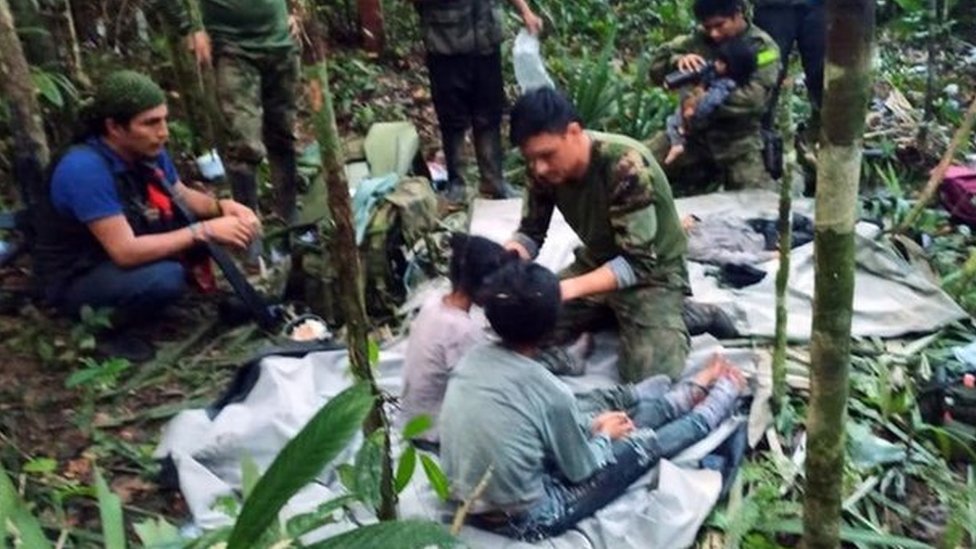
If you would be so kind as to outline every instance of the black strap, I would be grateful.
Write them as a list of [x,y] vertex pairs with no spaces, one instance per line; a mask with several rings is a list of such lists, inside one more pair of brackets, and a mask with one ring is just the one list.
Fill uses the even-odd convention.
[[[213,258],[235,292],[241,299],[260,328],[267,331],[273,331],[278,324],[276,315],[264,299],[247,280],[237,267],[225,249],[206,238],[204,242],[209,255]],[[199,221],[170,182],[164,177],[158,178],[160,184],[183,215],[191,224]]]

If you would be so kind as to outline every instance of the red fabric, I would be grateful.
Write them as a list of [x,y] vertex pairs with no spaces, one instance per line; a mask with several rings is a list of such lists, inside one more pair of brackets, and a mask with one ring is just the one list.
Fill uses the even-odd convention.
[[940,188],[940,197],[942,205],[951,215],[954,220],[976,227],[976,205],[974,201],[976,197],[976,170],[963,166],[950,166],[946,173],[945,178]]

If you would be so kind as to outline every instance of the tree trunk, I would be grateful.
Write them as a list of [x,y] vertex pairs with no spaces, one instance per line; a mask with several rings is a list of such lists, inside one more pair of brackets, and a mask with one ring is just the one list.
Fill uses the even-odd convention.
[[[783,175],[780,182],[779,219],[778,223],[779,245],[779,264],[776,280],[776,319],[774,348],[772,368],[773,372],[773,405],[776,410],[782,409],[786,395],[786,355],[788,316],[786,297],[791,260],[792,222],[792,181],[796,162],[793,144],[794,136],[792,109],[793,85],[787,68],[787,76],[781,84],[777,116],[777,121],[783,141],[785,154]],[[788,67],[788,59],[783,59],[784,64]]]
[[384,21],[382,7],[380,0],[358,0],[358,7],[361,31],[363,38],[363,45],[367,52],[378,55],[383,52],[385,45],[385,38]]
[[85,90],[90,89],[92,85],[84,69],[81,55],[81,51],[73,13],[71,0],[64,0],[63,13],[65,27],[68,33],[67,56],[67,66],[73,81],[80,87]]
[[808,453],[805,464],[804,517],[804,545],[807,549],[838,548],[839,541],[845,449],[844,440],[850,359],[850,334],[854,279],[854,230],[863,143],[862,136],[870,89],[870,66],[874,28],[875,0],[826,0],[827,44],[825,69],[826,81],[818,166],[815,230],[815,284],[811,341],[811,393],[806,424],[808,431]]
[[29,70],[7,0],[0,0],[0,50],[3,54],[0,58],[0,95],[7,100],[11,117],[10,125],[14,140],[14,178],[18,183],[21,200],[31,204],[33,197],[42,191],[44,182],[43,178],[49,159],[49,151],[40,108],[36,96]]
[[317,138],[320,145],[323,169],[326,180],[328,206],[334,226],[329,256],[335,261],[341,295],[341,306],[345,320],[347,344],[352,371],[357,378],[369,382],[376,400],[373,408],[364,426],[367,437],[378,429],[383,431],[385,444],[381,466],[381,501],[377,513],[379,520],[392,520],[396,518],[396,493],[394,489],[389,427],[383,408],[383,395],[376,383],[368,356],[368,320],[366,310],[361,262],[355,238],[349,191],[343,163],[341,147],[328,80],[325,43],[315,21],[309,21],[312,55],[315,62],[310,69],[307,91]]

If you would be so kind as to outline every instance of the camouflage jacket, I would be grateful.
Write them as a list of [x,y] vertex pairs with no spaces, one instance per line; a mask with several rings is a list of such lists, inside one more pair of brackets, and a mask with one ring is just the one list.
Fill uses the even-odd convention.
[[449,55],[466,54],[477,54],[486,55],[496,52],[503,37],[503,22],[502,11],[498,0],[416,0],[415,4],[420,20],[424,43],[428,53]]
[[[737,87],[722,105],[717,108],[702,127],[693,128],[689,140],[700,140],[719,157],[732,157],[743,153],[746,149],[759,147],[761,120],[778,80],[780,70],[779,49],[771,37],[755,25],[750,24],[743,36],[757,49],[757,69],[748,83]],[[700,31],[690,35],[681,36],[659,47],[652,56],[649,73],[651,80],[660,85],[668,73],[675,71],[678,58],[685,54],[694,53],[710,60],[715,58],[717,46]]]
[[580,181],[570,181],[560,185],[548,185],[536,180],[530,180],[521,222],[515,238],[535,254],[544,242],[554,207],[558,208],[570,226],[582,240],[583,246],[576,251],[577,261],[590,270],[622,257],[636,276],[636,286],[663,286],[687,292],[689,286],[685,261],[687,243],[666,177],[648,149],[638,142],[625,136],[588,132],[592,140],[591,158],[586,174]]
[[[287,0],[200,0],[200,7],[202,14],[203,25],[217,48],[229,45],[234,46],[249,52],[273,52],[294,50],[297,46],[291,36],[288,23],[289,12]],[[198,29],[198,24],[193,21],[182,0],[152,0],[148,3],[149,9],[156,11],[169,23],[185,34]]]

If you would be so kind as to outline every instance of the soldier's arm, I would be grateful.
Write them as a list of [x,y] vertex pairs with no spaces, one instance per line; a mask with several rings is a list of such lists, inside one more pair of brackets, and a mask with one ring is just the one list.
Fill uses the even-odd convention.
[[676,38],[660,46],[651,54],[648,73],[651,81],[656,85],[662,85],[666,75],[677,70],[676,63],[681,56],[688,53],[693,53],[691,45],[694,38],[690,35],[685,35]]
[[513,236],[511,242],[520,246],[525,253],[526,259],[534,259],[544,243],[555,205],[554,199],[551,193],[535,182],[529,182],[526,199],[523,204],[522,218],[518,230]]
[[715,116],[724,118],[749,117],[764,112],[778,81],[780,67],[779,53],[775,45],[769,45],[757,54],[757,69],[753,76],[747,84],[736,88],[728,97],[724,104],[715,110]]
[[664,177],[659,169],[655,171],[644,163],[643,159],[634,150],[630,155],[636,155],[630,163],[632,172],[629,176],[618,179],[615,189],[611,196],[610,213],[610,222],[614,230],[615,240],[622,253],[607,264],[617,275],[618,287],[625,288],[650,279],[656,265],[656,252],[654,243],[657,238],[659,227],[655,206],[654,177]]

